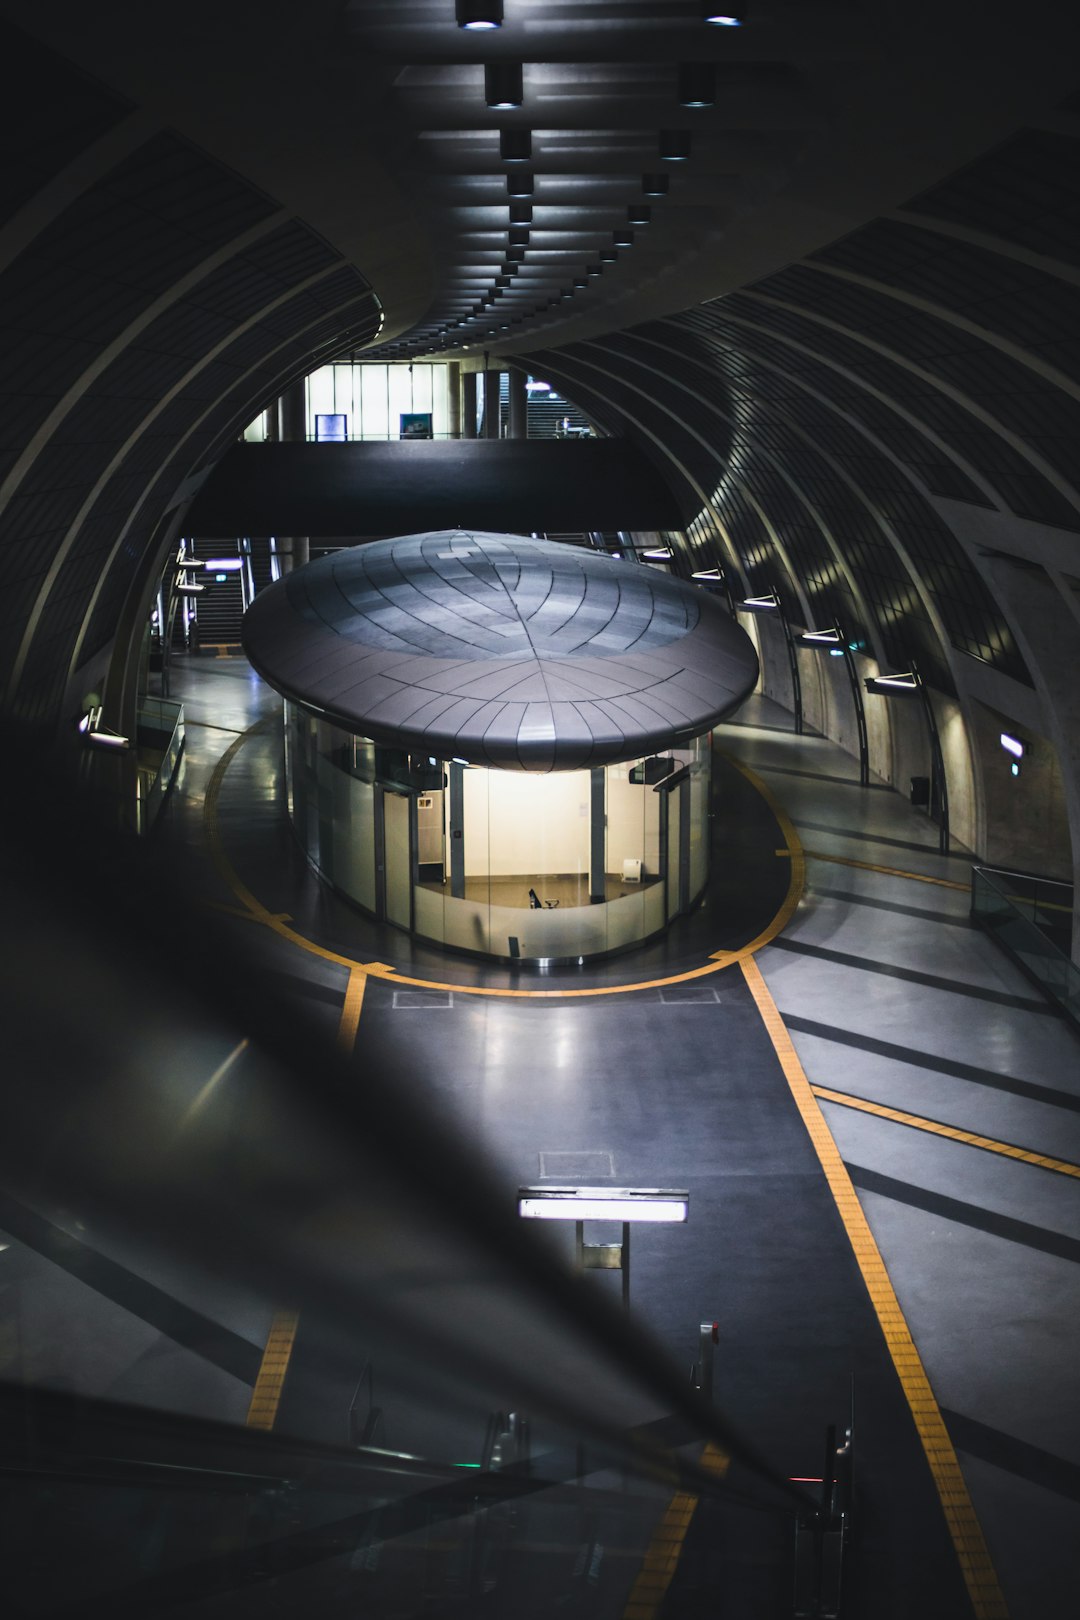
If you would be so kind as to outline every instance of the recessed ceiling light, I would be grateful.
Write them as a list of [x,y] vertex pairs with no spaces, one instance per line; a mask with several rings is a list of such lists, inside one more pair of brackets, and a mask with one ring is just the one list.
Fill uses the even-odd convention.
[[523,171],[508,174],[506,182],[508,194],[512,196],[531,196],[534,191],[534,177],[531,171]]
[[617,261],[618,255],[614,249],[602,249],[599,254],[599,258],[602,264],[613,263]]
[[628,223],[632,226],[645,226],[651,222],[651,206],[644,204],[636,205],[632,204],[627,207],[627,215]]
[[575,278],[573,285],[575,290],[581,290],[586,288],[588,284],[585,277]]
[[726,27],[738,27],[744,25],[746,12],[744,6],[737,9],[712,3],[707,0],[703,7],[703,19],[706,23]]
[[488,106],[494,109],[507,109],[521,107],[523,100],[523,72],[521,63],[493,62],[485,65],[485,99]]
[[628,229],[618,230],[613,233],[613,243],[616,248],[628,248],[634,246],[634,235],[632,231]]
[[471,31],[486,31],[499,28],[503,21],[503,0],[456,0],[456,19],[459,27]]
[[523,246],[508,246],[505,252],[505,258],[510,263],[519,264],[523,262],[526,256],[526,248]]
[[532,139],[530,129],[506,128],[500,131],[500,155],[503,161],[512,162],[527,162],[532,156]]
[[599,277],[603,272],[603,268],[602,264],[591,264],[586,267],[586,275],[591,278]]
[[533,216],[533,206],[531,202],[515,202],[510,204],[509,213],[510,224],[528,224],[532,222]]
[[678,67],[678,99],[681,106],[697,109],[712,107],[716,99],[716,73],[715,64],[711,62],[683,62]]
[[680,162],[690,159],[691,137],[689,131],[679,130],[661,130],[659,137],[658,151],[661,161]]
[[646,196],[657,197],[667,195],[669,188],[669,177],[665,174],[647,173],[642,175],[642,186],[643,192]]
[[530,239],[530,231],[526,228],[513,228],[509,230],[508,238],[508,242],[511,247],[526,247]]

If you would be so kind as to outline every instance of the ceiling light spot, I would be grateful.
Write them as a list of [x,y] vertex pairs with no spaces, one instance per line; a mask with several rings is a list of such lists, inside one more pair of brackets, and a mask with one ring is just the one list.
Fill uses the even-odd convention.
[[459,27],[471,31],[487,31],[499,28],[503,22],[503,0],[456,0],[456,19]]

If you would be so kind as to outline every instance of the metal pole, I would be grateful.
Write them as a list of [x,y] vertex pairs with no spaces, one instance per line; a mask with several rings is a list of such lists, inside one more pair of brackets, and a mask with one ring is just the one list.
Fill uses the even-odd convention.
[[860,786],[867,787],[870,783],[868,737],[862,687],[855,664],[854,656],[842,632],[838,627],[853,700],[857,727],[859,750]]

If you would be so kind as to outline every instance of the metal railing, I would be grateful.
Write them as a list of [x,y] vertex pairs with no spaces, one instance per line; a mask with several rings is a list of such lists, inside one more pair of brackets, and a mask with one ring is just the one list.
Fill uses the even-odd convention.
[[165,797],[176,775],[186,735],[183,704],[164,698],[144,696],[139,699],[137,714],[137,735],[138,757],[136,797],[136,826],[140,836],[147,834],[155,821]]
[[971,919],[985,929],[1011,958],[1036,983],[1048,999],[1072,1021],[1080,1026],[1080,970],[1069,957],[1073,909],[1073,885],[986,866],[973,867]]

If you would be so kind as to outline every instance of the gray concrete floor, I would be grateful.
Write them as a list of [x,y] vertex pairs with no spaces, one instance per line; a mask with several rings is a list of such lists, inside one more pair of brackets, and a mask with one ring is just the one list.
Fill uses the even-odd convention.
[[[722,746],[763,779],[794,821],[808,853],[806,894],[783,935],[757,958],[812,1084],[1074,1164],[1080,1163],[1080,1043],[985,936],[969,926],[964,891],[868,868],[880,866],[964,884],[971,857],[937,855],[935,828],[893,792],[858,788],[854,761],[823,739],[793,736],[783,712],[757,698],[721,734]],[[1041,1620],[1071,1611],[1062,1594],[1080,1590],[1080,1421],[1074,1338],[1080,1298],[1080,1204],[1075,1177],[826,1100],[822,1110],[853,1179],[951,1432],[1014,1620]],[[671,1071],[667,1032],[678,1030],[703,1084],[722,1055],[730,998],[721,975],[694,990],[541,1007],[377,988],[363,1016],[403,1041],[446,1054],[433,1079],[433,1101],[462,1118],[511,1182],[569,1172],[561,1154],[587,1154],[596,1176],[679,1184],[687,1155],[708,1176],[694,1117],[674,1118],[658,1133],[648,1095],[623,1086],[612,1099],[599,1085],[614,1041],[653,1051],[657,1096]],[[241,1419],[247,1385],[126,1307],[120,1293],[110,1302],[14,1238],[3,1260],[18,1261],[19,1365],[26,1376],[233,1421]],[[189,860],[199,900],[227,908],[233,897],[206,869],[201,812],[212,771],[229,745],[278,703],[241,660],[191,661],[176,680],[190,727],[182,774],[157,836],[170,859]],[[345,990],[345,970],[292,949],[268,931],[237,921],[245,950],[257,954],[276,990],[303,1003],[334,1040]],[[251,1346],[264,1342],[267,1303],[213,1292],[178,1266],[169,1278],[131,1242],[102,1234],[98,1247],[133,1277],[154,1283]],[[222,805],[228,837],[242,839],[245,813],[281,803],[280,771],[263,761],[242,778],[247,798]],[[681,1251],[667,1239],[641,1258],[640,1298],[678,1281]],[[683,1277],[686,1323],[716,1310],[716,1291],[701,1275]],[[527,1054],[544,1052],[544,1090],[526,1090]],[[767,1365],[771,1348],[744,1323],[745,1355]],[[90,1359],[63,1323],[82,1323],[98,1348]],[[717,1253],[724,1242],[721,1221],[707,1229]],[[792,1445],[810,1448],[813,1424]],[[225,1054],[206,1053],[208,1073]],[[669,1336],[679,1352],[682,1323]]]
[[[807,850],[833,856],[829,863],[809,856],[806,896],[781,940],[761,953],[758,961],[811,1082],[1060,1160],[1080,1163],[1080,1039],[1046,1008],[1031,985],[968,919],[966,893],[842,864],[847,859],[963,882],[971,856],[939,857],[934,827],[895,794],[839,785],[832,777],[857,778],[853,761],[827,741],[743,726],[729,729],[733,751],[765,780],[792,817]],[[1077,1375],[1076,1331],[1080,1316],[1080,1196],[1072,1177],[824,1101],[825,1116],[854,1182],[949,1426],[1014,1619],[1037,1620],[1069,1611],[1062,1594],[1080,1589],[1080,1380]],[[782,726],[784,713],[761,703],[761,721]]]

